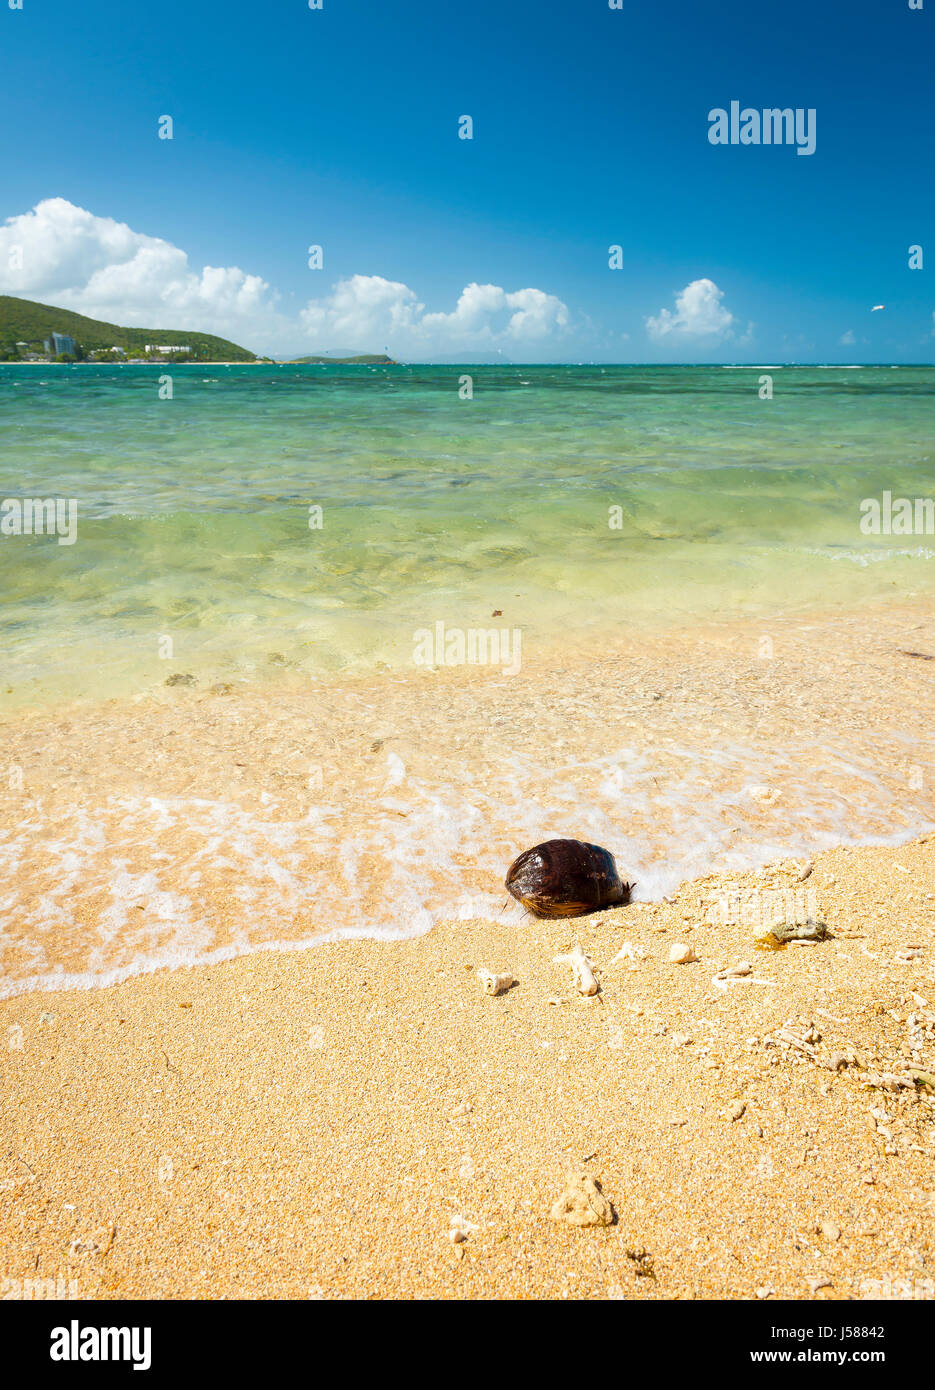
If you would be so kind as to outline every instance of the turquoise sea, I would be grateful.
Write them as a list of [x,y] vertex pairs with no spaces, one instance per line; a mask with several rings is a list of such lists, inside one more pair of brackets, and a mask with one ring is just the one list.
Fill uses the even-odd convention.
[[[624,639],[630,627],[663,626],[930,592],[935,586],[935,536],[868,536],[860,530],[860,504],[865,497],[931,495],[935,486],[935,368],[248,366],[173,367],[167,400],[164,367],[0,366],[0,499],[59,498],[77,500],[77,542],[66,546],[49,536],[0,535],[3,698],[10,704],[129,694],[165,682],[167,668],[202,680],[263,680],[412,664],[414,631],[438,621],[464,628],[485,625],[497,609],[506,625],[522,628],[527,655],[563,643]],[[759,399],[762,375],[773,378],[773,400]]]
[[[446,919],[522,919],[502,889],[505,868],[524,847],[563,834],[608,846],[645,901],[713,871],[735,872],[845,843],[900,843],[933,826],[932,663],[930,604],[900,602],[935,590],[935,534],[865,535],[860,524],[864,500],[932,495],[935,452],[935,369],[455,367],[6,368],[0,368],[0,634],[5,755],[0,784],[0,993],[105,983],[144,970],[368,934],[396,940]],[[509,634],[511,659],[495,670],[428,670],[416,661],[416,633]],[[75,536],[11,534],[19,500],[75,500]],[[762,376],[773,377],[773,400],[759,398]]]

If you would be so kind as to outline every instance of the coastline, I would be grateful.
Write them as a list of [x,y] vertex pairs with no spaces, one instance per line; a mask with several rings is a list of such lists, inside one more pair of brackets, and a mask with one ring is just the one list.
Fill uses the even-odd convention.
[[156,360],[133,359],[128,361],[89,362],[85,361],[66,362],[0,362],[0,366],[13,367],[61,367],[65,368],[80,367],[105,367],[109,369],[116,367],[139,366],[155,366],[165,368],[168,364],[174,367],[185,366],[248,366],[277,365],[268,363],[244,361],[200,361],[167,363]]
[[934,664],[911,654],[935,652],[935,613],[924,600],[862,611],[716,624],[596,649],[569,641],[564,657],[531,658],[516,677],[489,666],[382,672],[311,684],[287,673],[275,684],[161,686],[133,700],[86,702],[3,717],[0,727],[10,758],[0,801],[6,893],[0,918],[1,993],[107,983],[169,964],[193,965],[263,950],[292,950],[339,936],[416,937],[444,919],[502,918],[504,869],[524,847],[556,835],[578,836],[609,847],[642,901],[658,901],[686,881],[846,844],[898,844],[935,828],[935,736],[930,719]]
[[11,1302],[9,1347],[24,1366],[239,1380],[310,1362],[315,1304],[640,1302],[639,1324],[613,1319],[657,1372],[870,1365],[908,1375],[927,1319],[894,1303],[935,1305],[935,311],[923,151],[933,135],[930,1],[831,6],[492,5],[470,16],[425,4],[190,7],[162,23],[129,5],[43,6],[8,0],[6,208],[0,223],[0,1302]]
[[[4,1140],[0,1192],[5,1298],[22,1297],[23,1280],[63,1280],[75,1298],[932,1298],[934,1095],[921,1084],[884,1089],[914,1066],[933,1067],[935,853],[926,836],[900,848],[835,849],[816,856],[810,878],[832,937],[813,946],[757,951],[748,925],[709,921],[712,894],[795,887],[806,865],[788,860],[758,874],[717,876],[684,886],[673,902],[619,908],[571,922],[453,922],[405,942],[345,941],[294,954],[258,954],[217,966],[163,971],[102,990],[26,995],[1,1002]],[[617,1212],[615,1225],[577,1229],[549,1219],[570,1168],[596,1177]],[[593,999],[575,994],[568,967],[552,961],[578,941],[592,958],[601,988]],[[519,984],[495,999],[481,993],[476,969],[512,970]],[[715,984],[718,969],[749,960],[754,978]],[[673,942],[689,942],[700,960],[683,966],[668,963]],[[458,1217],[468,1238],[451,1243]],[[634,953],[613,963],[625,941]]]
[[[935,757],[930,720],[935,614],[925,600],[719,623],[588,650],[586,641],[529,661],[519,676],[469,667],[218,690],[180,684],[137,697],[5,715],[0,726],[24,779],[0,800],[6,863],[6,981],[22,988],[41,951],[88,988],[30,989],[0,1000],[0,1234],[6,1253],[0,1296],[14,1300],[51,1287],[77,1299],[406,1298],[782,1299],[932,1298],[935,1092],[913,1075],[935,1073]],[[506,905],[501,876],[515,850],[555,832],[607,842],[638,889],[634,904],[570,921],[537,921]],[[777,901],[828,923],[829,940],[761,951],[742,905]],[[571,1169],[596,1178],[617,1214],[613,1225],[577,1229],[550,1218]],[[579,944],[594,963],[600,993],[582,998],[561,957]],[[511,972],[517,984],[496,998],[481,992],[477,969]],[[697,962],[670,963],[674,945],[690,945]],[[750,975],[715,979],[745,961]]]

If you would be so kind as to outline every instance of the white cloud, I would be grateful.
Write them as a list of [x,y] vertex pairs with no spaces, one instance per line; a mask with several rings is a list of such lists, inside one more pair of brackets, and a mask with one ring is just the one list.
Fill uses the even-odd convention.
[[379,276],[356,275],[338,283],[328,299],[310,302],[300,315],[301,322],[308,335],[323,347],[330,347],[337,343],[355,347],[367,344],[370,351],[378,338],[385,344],[391,334],[410,331],[424,310],[413,292],[404,283],[391,281]]
[[657,341],[671,337],[729,337],[735,317],[721,304],[723,293],[711,279],[703,278],[692,282],[677,295],[674,313],[664,307],[658,315],[647,317],[645,321],[648,334]]
[[856,344],[856,337],[853,330],[847,330],[839,339],[840,345],[851,346]]
[[304,334],[309,348],[379,350],[385,346],[398,355],[453,352],[473,347],[537,345],[567,328],[568,308],[556,297],[534,287],[508,291],[498,286],[470,284],[463,290],[452,313],[429,312],[407,285],[378,276],[354,275],[337,283],[326,298],[310,301],[297,320],[285,316],[277,307],[279,297],[266,281],[235,266],[192,268],[184,251],[167,241],[137,231],[108,217],[100,217],[61,198],[51,198],[0,226],[0,292],[30,298],[124,325],[156,328],[199,329],[227,337],[257,351],[293,350]]
[[509,292],[498,286],[472,283],[462,290],[453,312],[428,312],[410,287],[375,276],[356,275],[337,283],[327,298],[310,301],[300,317],[312,346],[323,347],[337,343],[350,348],[372,347],[378,343],[397,353],[453,351],[502,344],[538,343],[568,326],[568,308],[556,297],[534,288]]
[[149,236],[107,217],[99,217],[59,197],[40,202],[32,211],[8,219],[0,229],[0,291],[51,303],[94,317],[132,326],[199,329],[236,339],[250,336],[250,346],[282,324],[275,307],[277,296],[260,276],[247,274],[237,267],[190,267],[186,253],[163,239]]

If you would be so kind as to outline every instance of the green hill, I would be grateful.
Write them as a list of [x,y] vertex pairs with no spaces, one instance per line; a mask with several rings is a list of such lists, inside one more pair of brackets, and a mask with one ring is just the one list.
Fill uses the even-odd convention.
[[43,342],[54,332],[71,336],[77,344],[79,359],[97,350],[108,351],[114,346],[122,348],[128,357],[143,357],[146,345],[185,345],[191,348],[190,360],[254,362],[255,354],[227,340],[198,331],[157,329],[127,328],[89,318],[80,314],[12,296],[0,296],[0,360],[17,360],[28,351],[15,347],[19,341],[29,344],[29,351],[43,353]]
[[319,356],[304,356],[288,360],[288,364],[355,365],[398,365],[395,360],[384,354],[363,354],[343,357]]

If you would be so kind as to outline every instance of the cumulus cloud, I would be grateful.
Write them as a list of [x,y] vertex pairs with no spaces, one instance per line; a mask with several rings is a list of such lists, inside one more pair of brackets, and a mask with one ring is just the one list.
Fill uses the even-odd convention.
[[335,342],[361,348],[379,343],[398,353],[451,350],[540,342],[568,327],[568,309],[560,299],[533,287],[510,292],[496,285],[471,284],[463,289],[452,312],[427,312],[415,293],[407,285],[377,276],[356,275],[337,283],[328,297],[311,301],[299,317],[312,345],[322,347]]
[[648,334],[656,340],[691,337],[724,337],[730,335],[735,318],[721,303],[723,292],[711,279],[703,278],[692,282],[677,295],[674,312],[666,308],[661,309],[658,315],[647,317],[645,321]]
[[853,330],[847,330],[839,339],[839,344],[847,346],[851,346],[856,344],[856,337]]
[[328,299],[310,301],[300,315],[301,324],[311,339],[326,347],[336,342],[356,347],[366,344],[371,347],[379,338],[382,344],[388,343],[390,335],[411,332],[424,310],[424,305],[418,302],[415,293],[402,283],[391,281],[379,276],[366,276],[358,274],[339,282]]
[[162,239],[137,232],[111,218],[97,216],[60,197],[42,201],[31,211],[8,219],[0,229],[0,291],[51,303],[94,317],[132,326],[200,329],[233,338],[249,334],[253,345],[258,333],[274,332],[278,319],[275,307],[277,296],[260,276],[248,274],[236,266],[192,268],[184,251]]
[[474,348],[535,346],[566,329],[569,312],[560,299],[535,287],[508,291],[496,285],[471,284],[463,289],[452,312],[430,312],[408,285],[375,275],[354,275],[337,283],[325,298],[310,301],[296,319],[279,312],[278,295],[263,278],[235,267],[191,266],[185,251],[163,239],[138,232],[112,218],[98,216],[62,198],[51,198],[0,226],[0,291],[61,306],[93,317],[131,326],[204,330],[229,338],[258,351],[293,350],[303,336],[309,349],[353,348],[370,351],[386,347],[397,354],[438,353]]

